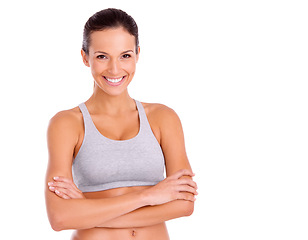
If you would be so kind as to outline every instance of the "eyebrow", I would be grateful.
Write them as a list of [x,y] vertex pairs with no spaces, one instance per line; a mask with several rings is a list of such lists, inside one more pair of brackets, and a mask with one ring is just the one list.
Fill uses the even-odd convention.
[[[101,51],[96,51],[95,54],[98,53],[105,54],[106,55],[110,55],[108,53]],[[120,54],[124,54],[129,52],[133,52],[133,50],[128,50],[123,52]]]

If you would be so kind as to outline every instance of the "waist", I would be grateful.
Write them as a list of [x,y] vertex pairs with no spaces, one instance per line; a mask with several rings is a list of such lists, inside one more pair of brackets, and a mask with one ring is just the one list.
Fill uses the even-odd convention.
[[[143,227],[119,228],[108,228],[100,227],[89,229],[77,230],[73,233],[72,240],[94,240],[98,239],[103,240],[121,240],[125,239],[148,240],[169,240],[169,236],[167,230],[165,222],[155,225]],[[84,193],[84,197],[91,199],[107,198],[114,197],[126,194],[132,192],[136,191],[140,191],[150,187],[151,186],[137,186],[133,187],[123,187],[101,191],[95,192],[88,192]]]
[[125,239],[148,240],[170,240],[168,233],[167,228],[165,223],[161,223],[156,225],[144,227],[134,228],[124,228],[120,229],[116,228],[97,228],[77,230],[73,232],[72,240],[98,240],[96,239],[105,240],[121,240]]

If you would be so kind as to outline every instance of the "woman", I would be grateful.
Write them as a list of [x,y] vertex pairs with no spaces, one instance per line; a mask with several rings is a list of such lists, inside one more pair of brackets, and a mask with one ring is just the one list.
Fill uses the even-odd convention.
[[[85,65],[90,67],[94,81],[94,93],[87,101],[72,109],[57,113],[50,121],[47,135],[48,139],[49,161],[46,177],[46,204],[49,219],[53,230],[76,229],[71,239],[78,240],[118,240],[135,238],[145,240],[157,239],[164,240],[169,239],[165,221],[179,217],[192,215],[197,187],[192,179],[193,174],[185,152],[183,132],[179,118],[173,110],[161,104],[140,103],[129,96],[127,88],[133,77],[140,52],[138,41],[138,29],[134,20],[123,11],[115,9],[107,9],[94,14],[85,24],[82,52],[82,58]],[[164,179],[164,167],[168,176]]]

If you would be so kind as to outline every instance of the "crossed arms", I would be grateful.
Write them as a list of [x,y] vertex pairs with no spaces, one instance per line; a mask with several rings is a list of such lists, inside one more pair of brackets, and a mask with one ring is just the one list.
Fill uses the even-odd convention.
[[[140,191],[134,192],[111,198],[97,199],[86,199],[81,192],[72,181],[72,174],[71,169],[73,158],[74,149],[79,136],[75,129],[78,123],[74,114],[67,112],[60,112],[53,117],[50,122],[47,136],[48,140],[49,160],[46,176],[46,187],[45,194],[47,211],[50,223],[53,229],[57,231],[68,229],[85,229],[97,227],[123,228],[132,227],[139,227],[153,225],[175,218],[191,215],[193,211],[197,185],[192,179],[193,174],[185,152],[184,139],[182,127],[179,119],[174,111],[162,105],[160,112],[164,120],[160,124],[160,142],[165,157],[167,178],[153,187]],[[60,178],[55,180],[56,175]],[[52,186],[47,185],[52,182]]]

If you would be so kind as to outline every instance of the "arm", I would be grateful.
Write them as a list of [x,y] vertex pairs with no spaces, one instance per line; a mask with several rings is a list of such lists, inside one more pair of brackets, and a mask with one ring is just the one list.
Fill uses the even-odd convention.
[[[169,219],[185,216],[189,216],[193,212],[187,212],[190,208],[183,208],[183,204],[179,204],[182,200],[186,205],[190,201],[195,201],[194,194],[197,194],[195,182],[188,178],[182,180],[183,176],[194,176],[188,169],[183,169],[178,171],[150,189],[142,191],[142,195],[148,204],[149,205],[155,205],[155,195],[159,196],[168,195],[173,196],[166,199],[161,205],[143,207],[130,213],[126,214],[114,219],[107,221],[102,224],[98,225],[102,227],[117,228],[139,227],[148,226],[169,220],[166,217],[174,216]],[[51,191],[56,193],[60,197],[64,199],[82,199],[84,197],[71,180],[60,176],[54,183]],[[164,215],[165,211],[173,212],[169,215]],[[173,199],[179,199],[176,201]],[[177,208],[181,207],[181,209]]]
[[[144,200],[141,193],[137,192],[121,196],[108,199],[74,199],[64,200],[46,189],[45,194],[47,211],[50,223],[54,230],[91,228],[94,227],[104,222],[134,210],[147,204]],[[58,114],[52,118],[49,125],[47,134],[49,155],[49,159],[46,177],[46,183],[52,180],[53,176],[64,176],[69,179],[72,179],[72,174],[71,170],[73,158],[74,149],[78,140],[78,122],[74,113],[66,111]]]
[[143,207],[122,216],[106,222],[100,225],[99,227],[116,228],[129,228],[150,226],[164,222],[173,219],[186,216],[190,216],[193,212],[191,207],[188,201],[184,200],[178,200],[170,202],[160,205]]
[[[47,189],[47,182],[51,182],[54,176],[62,176],[72,181],[72,174],[71,170],[73,158],[73,152],[79,137],[78,130],[78,122],[73,113],[62,112],[53,117],[50,122],[47,135],[48,141],[49,159],[46,177],[46,189],[45,194],[47,211],[50,223],[53,229],[57,231],[65,229],[83,229],[92,228],[144,206],[151,205],[162,204],[174,200],[178,198],[185,199],[185,195],[180,193],[174,186],[180,185],[179,181],[165,182],[160,184],[166,191],[162,192],[148,191],[146,194],[142,191],[127,194],[111,198],[101,199],[63,199]],[[180,173],[178,178],[189,173],[187,171]]]
[[[162,105],[160,105],[157,114],[158,124],[160,128],[160,143],[165,157],[166,171],[167,177],[172,175],[180,169],[191,169],[186,153],[184,140],[184,136],[181,123],[179,118],[173,110]],[[143,207],[122,216],[111,221],[106,222],[98,226],[103,227],[122,228],[133,227],[139,227],[153,225],[172,219],[191,215],[194,210],[194,201],[176,200],[160,205]],[[182,179],[185,178],[192,179],[188,176],[183,176]],[[196,184],[192,187],[196,188]],[[197,195],[197,192],[193,193]]]

